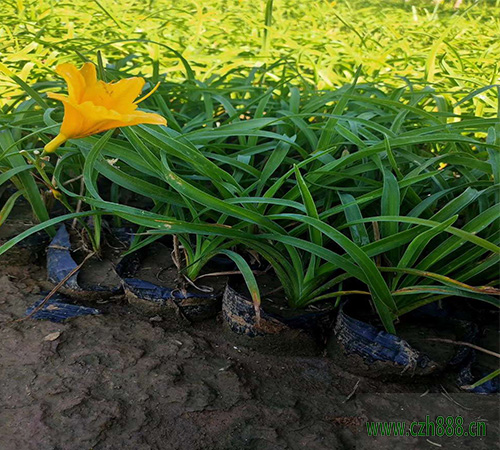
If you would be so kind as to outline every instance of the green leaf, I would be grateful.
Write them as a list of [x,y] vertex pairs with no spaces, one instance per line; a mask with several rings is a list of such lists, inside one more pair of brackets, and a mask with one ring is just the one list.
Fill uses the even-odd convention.
[[[458,219],[458,215],[455,215],[446,221],[418,235],[410,244],[397,265],[398,268],[411,268],[413,265],[422,253],[425,248],[433,238],[444,231]],[[395,289],[400,278],[400,275],[393,280],[393,289]]]
[[294,214],[284,214],[279,217],[306,223],[316,228],[343,248],[346,252],[359,266],[362,270],[365,276],[366,283],[369,287],[371,292],[374,304],[386,330],[391,333],[395,333],[395,329],[393,323],[391,314],[396,314],[396,304],[393,299],[389,289],[380,272],[373,262],[364,251],[336,229],[325,223],[315,218]]
[[32,165],[27,165],[17,167],[10,169],[6,171],[0,175],[0,186],[2,185],[13,177],[19,173],[29,170],[33,169],[35,167]]
[[23,193],[22,191],[17,191],[9,197],[5,203],[0,211],[0,226],[3,224],[8,217],[12,210],[14,206],[16,201]]
[[266,184],[269,179],[273,174],[280,166],[287,155],[290,149],[290,145],[284,142],[279,142],[275,149],[271,154],[261,173],[259,181],[256,187],[256,195],[259,196]]
[[[44,222],[49,219],[49,214],[41,196],[37,185],[31,174],[26,171],[29,165],[21,154],[17,153],[19,151],[13,138],[10,130],[4,130],[0,132],[0,148],[3,150],[10,147],[16,149],[16,154],[12,154],[9,156],[5,156],[5,158],[13,169],[19,169],[17,176],[23,188],[23,194],[30,204],[35,214],[39,221]],[[51,236],[55,236],[55,229],[50,226],[47,229],[47,233]]]
[[[297,166],[294,166],[297,183],[307,214],[311,217],[319,220],[319,217],[314,200]],[[313,227],[311,227],[311,241],[315,244],[321,246],[322,244],[322,236],[320,231]]]
[[257,316],[259,316],[259,312],[261,301],[259,288],[256,280],[252,270],[246,261],[238,254],[233,251],[227,249],[218,251],[219,254],[223,254],[227,256],[237,265],[238,269],[241,273],[246,283],[248,289],[251,295],[254,306]]
[[[329,147],[336,132],[336,126],[338,122],[338,119],[333,117],[328,119],[322,131],[318,142],[317,151],[322,151]],[[356,71],[353,81],[351,85],[342,96],[336,105],[332,113],[334,115],[341,115],[346,107],[349,100],[349,96],[354,92],[359,76],[361,72],[361,65]],[[323,158],[322,160],[326,161],[328,160]]]
[[[395,217],[387,216],[379,216],[377,217],[372,217],[354,221],[347,224],[340,228],[344,228],[355,224],[362,223],[391,221],[423,225],[427,227],[435,227],[441,223],[436,221],[400,216]],[[467,231],[450,226],[445,231],[458,237],[463,240],[471,242],[486,249],[497,253],[500,251],[500,247],[493,244],[487,240],[479,237]],[[497,211],[497,218],[500,212]]]
[[180,194],[189,198],[197,203],[220,212],[260,226],[264,229],[281,233],[283,232],[282,228],[263,216],[255,212],[236,205],[229,204],[197,188],[181,178],[170,169],[164,155],[162,155],[162,160],[164,167],[165,181]]
[[416,309],[434,300],[424,299],[421,294],[432,294],[441,296],[452,297],[456,296],[471,299],[480,300],[498,308],[500,307],[500,301],[490,296],[454,288],[449,286],[421,285],[416,286],[412,286],[401,289],[392,293],[395,298],[399,296],[417,296],[416,300],[409,302],[406,306],[399,308],[399,314],[400,316]]
[[500,375],[500,369],[497,369],[479,380],[473,384],[469,386],[463,386],[462,388],[469,390],[471,390],[476,389],[476,388]]
[[[362,219],[361,211],[355,199],[352,195],[343,193],[339,193],[340,200],[345,207],[344,212],[347,222],[356,221]],[[351,235],[353,241],[356,245],[361,246],[368,245],[370,241],[366,228],[364,224],[359,224],[350,227]]]
[[95,166],[104,146],[106,145],[114,130],[110,130],[101,137],[96,144],[94,144],[90,152],[86,155],[84,167],[83,172],[83,177],[85,185],[88,191],[92,196],[96,198],[100,198],[97,188],[95,180],[96,180],[97,171],[95,170]]
[[31,235],[43,230],[45,230],[59,223],[76,218],[86,217],[95,215],[100,214],[104,214],[104,212],[86,211],[87,212],[73,213],[60,216],[46,221],[32,227],[6,242],[6,243],[0,246],[0,256],[7,251],[15,245]]
[[[397,180],[393,173],[386,169],[383,170],[384,181],[381,202],[381,212],[382,216],[398,216],[400,211],[401,195],[400,197],[399,185]],[[398,223],[394,222],[383,222],[380,228],[382,237],[385,238],[395,235],[398,231]],[[391,261],[396,262],[399,256],[399,252],[396,248],[388,253],[388,257]]]
[[208,159],[192,144],[183,136],[182,140],[173,138],[163,132],[141,126],[137,128],[137,135],[147,142],[156,147],[162,151],[189,163],[195,171],[203,174],[211,179],[228,182],[238,188],[237,182],[230,175]]

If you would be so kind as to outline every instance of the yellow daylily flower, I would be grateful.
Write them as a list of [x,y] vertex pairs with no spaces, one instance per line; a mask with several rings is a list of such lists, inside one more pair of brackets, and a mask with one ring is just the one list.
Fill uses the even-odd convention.
[[158,85],[148,94],[139,100],[135,100],[141,92],[145,82],[143,78],[134,77],[110,83],[97,80],[95,64],[85,63],[80,70],[70,62],[57,66],[56,71],[66,82],[68,86],[68,95],[48,93],[49,98],[61,101],[64,105],[64,117],[59,134],[45,146],[45,152],[53,152],[61,145],[69,139],[81,138],[119,127],[141,124],[151,124],[166,125],[166,120],[160,115],[136,110],[138,104],[154,92]]

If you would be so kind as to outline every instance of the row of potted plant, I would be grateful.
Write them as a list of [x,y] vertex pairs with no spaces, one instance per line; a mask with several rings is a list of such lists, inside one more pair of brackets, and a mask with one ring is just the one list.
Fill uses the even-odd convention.
[[[67,89],[58,81],[49,84],[52,90],[68,91],[68,95],[46,94],[49,85],[37,91],[26,87],[29,98],[20,98],[7,108],[1,118],[0,145],[1,185],[13,184],[17,188],[1,210],[4,221],[19,196],[27,198],[40,223],[0,246],[1,254],[34,232],[44,230],[53,236],[59,224],[73,219],[98,258],[107,242],[103,226],[106,221],[131,228],[131,240],[126,255],[145,253],[164,240],[179,275],[174,289],[199,293],[203,299],[203,283],[212,276],[242,276],[254,307],[252,316],[240,331],[254,333],[265,322],[326,310],[331,313],[345,297],[370,299],[383,329],[397,335],[397,322],[402,315],[444,298],[468,298],[498,307],[497,271],[499,259],[498,206],[500,131],[497,119],[455,115],[454,106],[430,88],[418,89],[410,83],[395,91],[359,82],[360,70],[351,84],[329,92],[318,92],[308,85],[285,80],[261,83],[265,70],[202,82],[188,79],[184,84],[162,83],[157,89],[149,83],[139,111],[137,99],[145,82],[138,78],[124,78],[118,69],[98,67],[99,76],[122,81],[110,82],[98,81],[95,65],[87,63],[80,70],[69,64],[57,69],[67,82]],[[214,258],[222,256],[235,264],[213,269]],[[270,290],[260,285],[263,278],[276,280]],[[458,102],[472,102],[479,93],[470,93]],[[55,204],[65,207],[66,212],[51,213]]]

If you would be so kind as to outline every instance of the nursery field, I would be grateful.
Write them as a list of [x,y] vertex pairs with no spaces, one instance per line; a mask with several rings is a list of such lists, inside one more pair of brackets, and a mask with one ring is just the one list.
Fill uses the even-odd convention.
[[[456,448],[491,449],[498,443],[500,214],[500,77],[500,1],[300,1],[292,0],[191,2],[159,0],[120,2],[104,0],[84,2],[6,0],[0,6],[0,295],[0,449],[253,449]],[[434,432],[413,435],[412,422],[434,421]],[[398,421],[407,429],[399,434],[382,428],[374,435],[378,423]]]
[[[43,82],[50,78],[55,64],[63,62],[81,62],[82,58],[95,58],[96,50],[101,50],[104,58],[118,60],[126,72],[156,77],[159,71],[172,80],[183,81],[187,70],[173,51],[178,51],[190,62],[194,78],[200,82],[210,82],[213,76],[229,75],[236,69],[266,66],[266,78],[274,81],[290,77],[296,82],[307,81],[320,89],[338,87],[350,81],[358,66],[362,64],[364,68],[362,80],[401,87],[411,81],[420,88],[430,83],[443,94],[452,98],[462,90],[482,89],[498,82],[498,55],[500,51],[500,3],[494,0],[465,1],[456,9],[453,1],[410,0],[366,1],[358,0],[331,2],[325,0],[308,2],[293,0],[255,1],[219,0],[212,2],[180,0],[130,0],[124,8],[122,3],[107,0],[76,2],[53,0],[4,0],[0,8],[0,56],[3,64],[28,83]],[[495,108],[495,94],[487,90],[474,100],[474,112],[480,115]],[[0,105],[19,92],[19,87],[0,72]]]

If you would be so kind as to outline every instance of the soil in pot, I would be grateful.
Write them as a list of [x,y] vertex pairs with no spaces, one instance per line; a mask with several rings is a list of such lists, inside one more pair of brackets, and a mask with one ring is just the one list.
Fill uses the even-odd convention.
[[401,321],[397,326],[398,336],[410,343],[412,347],[421,353],[427,355],[430,359],[438,364],[437,370],[443,370],[447,367],[458,366],[463,362],[470,352],[470,347],[450,345],[436,339],[441,339],[464,342],[470,342],[474,341],[478,333],[477,326],[470,322],[449,317],[437,317],[415,318],[411,314],[403,317]]

